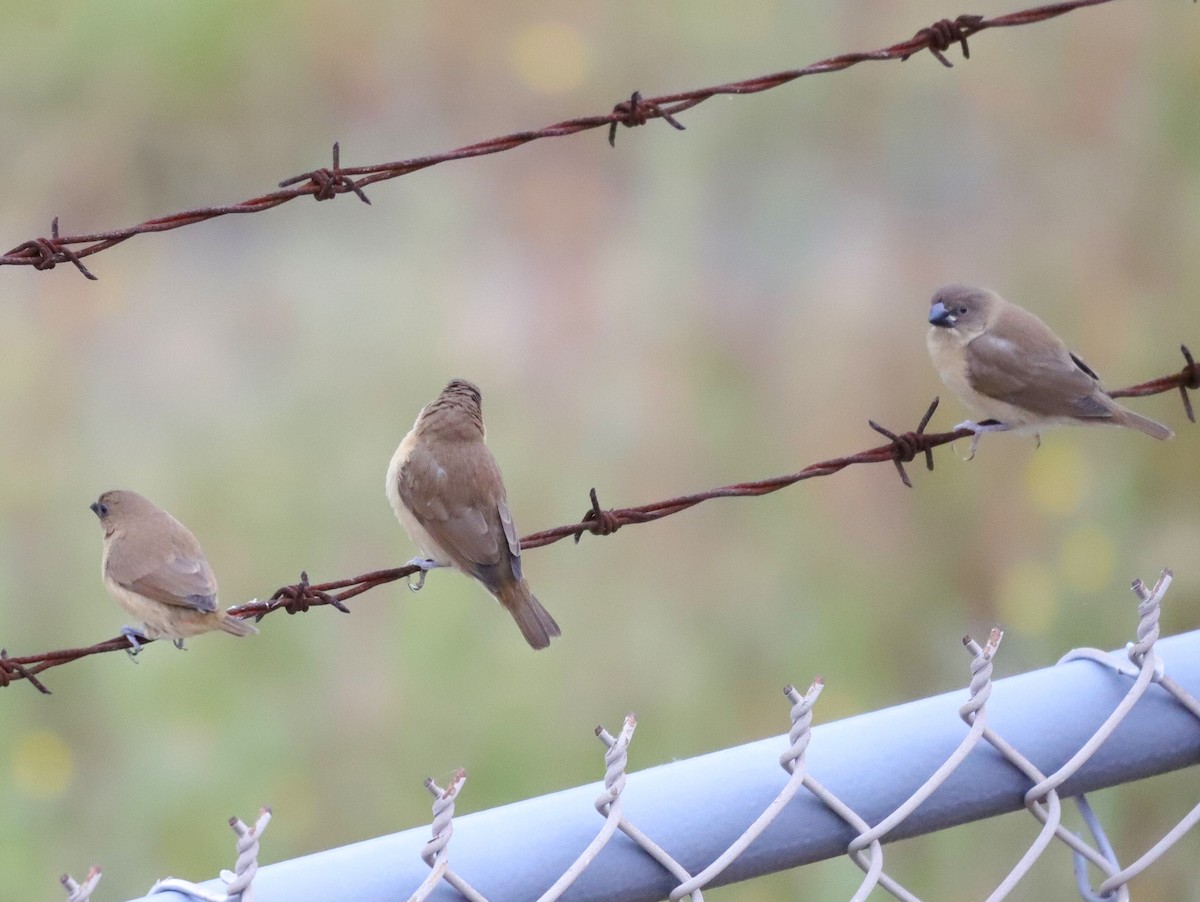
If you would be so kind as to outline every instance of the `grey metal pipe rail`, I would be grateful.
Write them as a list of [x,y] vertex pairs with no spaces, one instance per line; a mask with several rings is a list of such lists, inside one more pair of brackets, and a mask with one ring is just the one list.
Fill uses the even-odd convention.
[[[790,743],[784,735],[629,774],[622,796],[623,815],[695,875],[723,852],[770,804],[787,781],[779,755]],[[875,825],[897,809],[955,750],[969,730],[958,714],[968,692],[959,690],[814,727],[807,753],[807,771],[867,822]],[[536,899],[566,871],[603,824],[593,805],[604,786],[595,783],[455,818],[450,854],[453,870],[493,902]],[[994,682],[987,706],[987,726],[1030,760],[1044,774],[1051,774],[1078,752],[1129,692],[1134,678],[1096,661],[1076,660]],[[427,825],[260,868],[252,886],[255,902],[391,902],[406,899],[430,874],[420,855],[431,835]],[[1181,768],[1200,762],[1200,721],[1163,688],[1154,682],[1089,761],[1059,788],[1065,797]],[[987,743],[980,743],[922,805],[887,834],[886,841],[913,836],[1023,808],[1031,782]],[[767,828],[713,883],[723,884],[844,854],[856,831],[807,790],[801,790]],[[622,902],[665,898],[678,882],[627,837],[618,833],[561,898]],[[1187,692],[1200,696],[1200,630],[1158,641],[1154,648],[1167,674]],[[463,898],[443,881],[427,898],[446,902]],[[162,891],[146,898],[159,902],[184,902],[190,896]],[[225,887],[214,880],[204,885],[219,896]]]

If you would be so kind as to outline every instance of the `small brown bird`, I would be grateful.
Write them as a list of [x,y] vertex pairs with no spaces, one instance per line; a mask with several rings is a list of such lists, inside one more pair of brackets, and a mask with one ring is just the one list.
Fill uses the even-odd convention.
[[130,641],[132,655],[141,650],[138,640],[170,638],[178,648],[183,648],[183,639],[219,628],[238,637],[258,633],[250,622],[233,617],[217,609],[217,581],[195,536],[175,518],[136,492],[116,489],[102,494],[90,507],[99,519],[105,533],[101,575],[108,591],[125,610],[143,622],[143,628],[123,627],[121,632]]
[[955,428],[969,428],[975,433],[970,450],[973,456],[983,432],[1009,430],[1037,436],[1047,427],[1064,424],[1109,424],[1135,429],[1162,441],[1174,437],[1171,429],[1119,405],[1101,388],[1098,376],[1057,337],[1040,318],[986,289],[951,284],[938,290],[933,297],[929,314],[928,351],[943,381],[973,412],[988,419],[980,423],[966,421]]
[[426,570],[449,565],[478,580],[511,614],[528,643],[536,650],[548,646],[552,637],[561,636],[559,626],[532,593],[522,574],[519,536],[509,511],[500,471],[486,444],[479,389],[469,381],[453,379],[435,400],[422,409],[414,425],[398,446],[387,471],[386,495],[399,521],[425,557],[409,561],[423,570],[414,590],[421,588]]

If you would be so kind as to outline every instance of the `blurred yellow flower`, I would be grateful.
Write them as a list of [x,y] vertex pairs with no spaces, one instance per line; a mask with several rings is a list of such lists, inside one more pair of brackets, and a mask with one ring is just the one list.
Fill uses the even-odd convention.
[[1056,441],[1043,445],[1031,458],[1025,473],[1026,489],[1033,505],[1041,512],[1056,516],[1066,516],[1078,508],[1091,481],[1086,462],[1073,442],[1065,441]]
[[564,94],[576,89],[590,71],[592,54],[582,33],[573,26],[558,22],[541,22],[527,25],[516,34],[510,43],[509,58],[512,66],[522,81],[534,90],[544,94]]
[[33,798],[45,799],[58,797],[66,791],[74,776],[73,764],[69,748],[58,734],[47,731],[30,731],[21,736],[15,744],[12,763],[12,780],[18,790]]
[[1116,550],[1113,542],[1106,533],[1094,526],[1081,528],[1067,535],[1060,550],[1060,567],[1063,578],[1072,589],[1081,593],[1094,593],[1111,587],[1115,566]]
[[997,594],[996,604],[1001,623],[1006,631],[1024,634],[1037,634],[1045,632],[1051,625],[1057,612],[1057,588],[1054,576],[1045,565],[1033,562],[1022,562],[1011,567],[1002,575]]

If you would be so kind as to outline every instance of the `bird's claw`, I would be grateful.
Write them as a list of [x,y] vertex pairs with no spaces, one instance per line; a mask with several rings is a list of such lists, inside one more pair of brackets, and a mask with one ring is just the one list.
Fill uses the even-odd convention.
[[179,650],[186,651],[183,638],[177,638],[172,641],[173,645]]
[[136,657],[140,652],[142,648],[140,640],[144,641],[148,638],[143,632],[135,627],[127,626],[123,626],[120,631],[121,635],[129,642],[130,646],[127,650],[128,656],[136,661]]
[[970,420],[966,420],[956,425],[954,431],[965,429],[971,431],[973,435],[968,453],[964,460],[971,461],[975,457],[982,435],[988,432],[1008,431],[1011,427],[1004,423],[992,420],[979,423]]
[[418,592],[423,588],[425,580],[426,574],[429,570],[437,568],[444,565],[430,558],[416,557],[407,562],[404,566],[415,566],[419,568],[416,582],[412,582],[412,573],[408,578],[408,586],[411,592]]

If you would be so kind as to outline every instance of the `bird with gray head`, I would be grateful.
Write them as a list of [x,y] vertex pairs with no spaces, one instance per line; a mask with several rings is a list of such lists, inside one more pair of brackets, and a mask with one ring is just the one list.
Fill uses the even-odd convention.
[[1101,386],[1098,376],[1038,317],[989,290],[962,285],[949,285],[938,290],[931,299],[927,348],[943,382],[976,414],[986,419],[981,422],[965,421],[954,428],[969,428],[974,434],[970,452],[973,456],[983,432],[1009,430],[1037,436],[1048,427],[1065,424],[1108,424],[1137,430],[1161,441],[1173,437],[1172,430],[1117,403]]
[[181,649],[185,638],[219,629],[238,637],[258,633],[251,623],[218,610],[215,575],[194,535],[175,518],[136,492],[125,490],[106,491],[90,506],[105,531],[101,571],[104,585],[121,607],[144,624],[141,628],[126,626],[121,631],[131,644],[130,654],[140,651],[140,641],[167,638]]
[[413,591],[422,587],[426,570],[449,565],[478,581],[511,614],[529,645],[538,650],[549,645],[551,638],[561,636],[558,624],[532,593],[522,573],[519,536],[510,513],[499,467],[486,444],[479,389],[467,380],[453,379],[435,400],[424,407],[392,457],[386,476],[386,495],[398,519],[423,556],[408,562],[422,569]]

